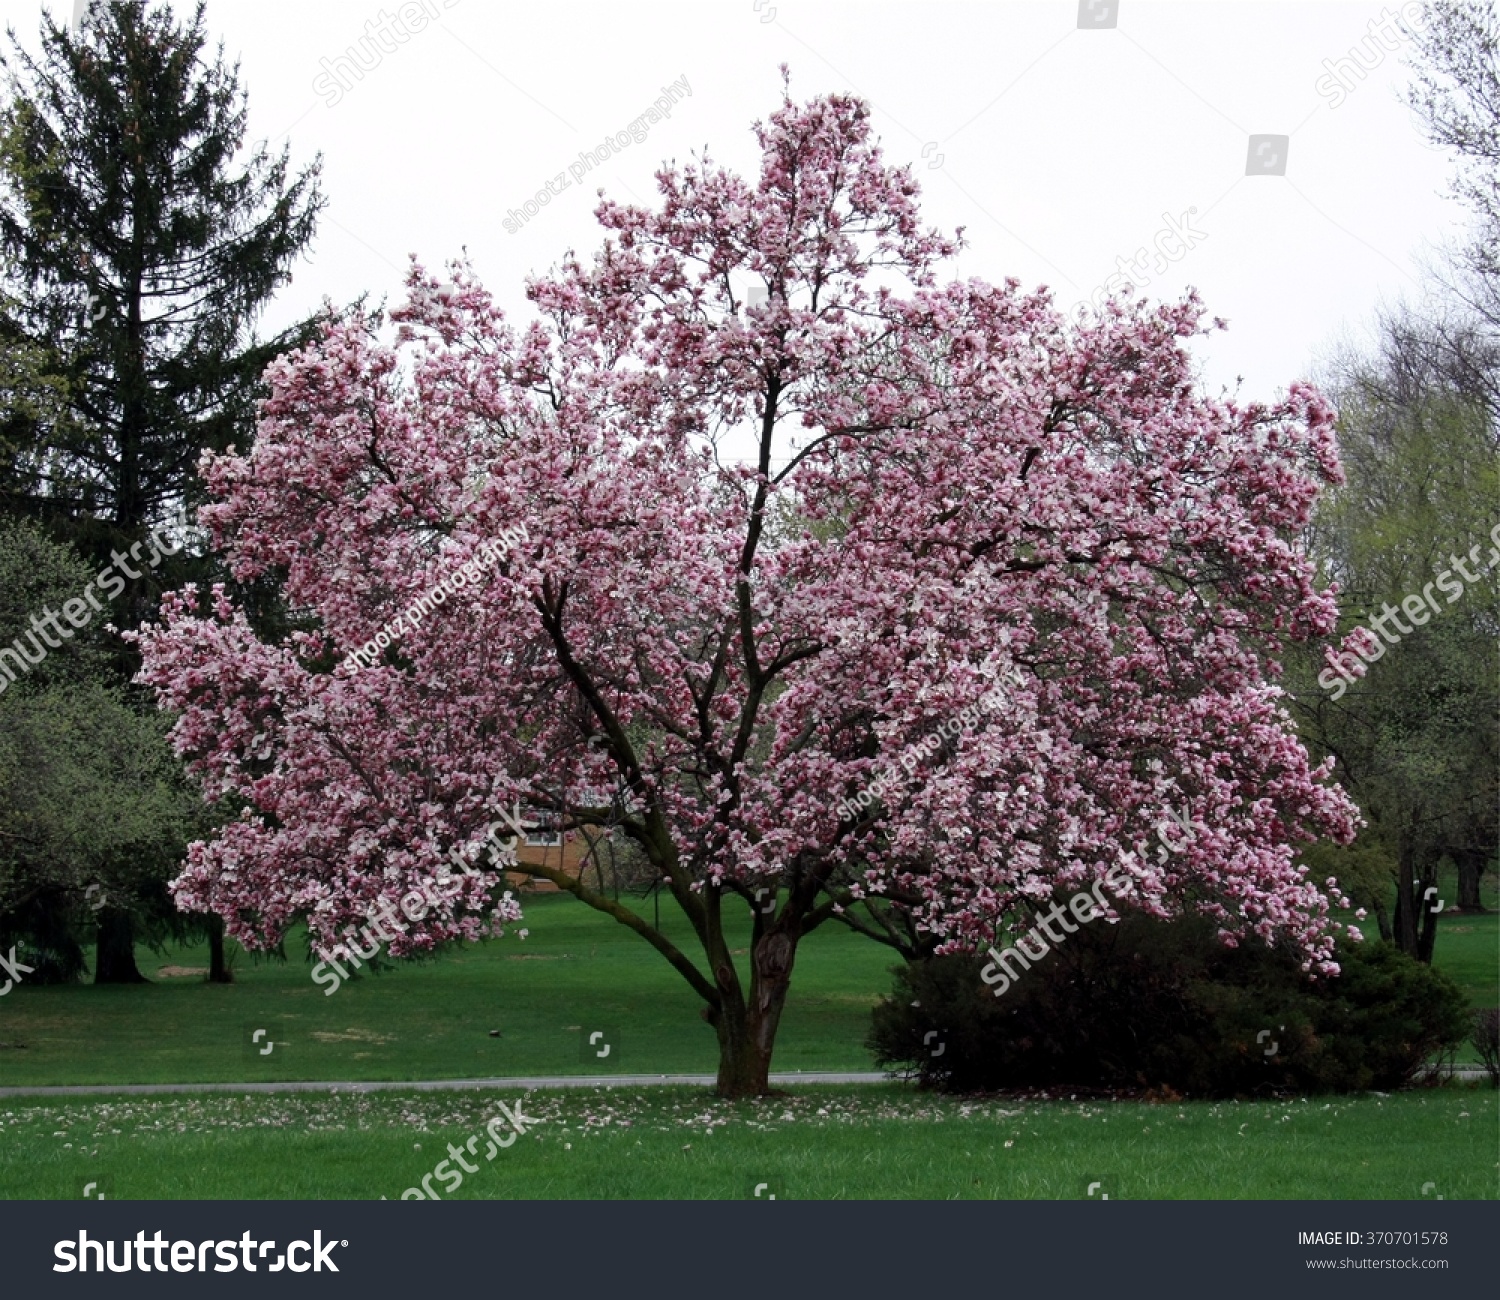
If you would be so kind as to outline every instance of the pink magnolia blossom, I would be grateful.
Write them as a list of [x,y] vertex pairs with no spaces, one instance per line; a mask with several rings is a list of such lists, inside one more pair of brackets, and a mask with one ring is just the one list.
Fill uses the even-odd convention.
[[[1123,859],[1133,905],[1162,916],[1193,907],[1219,920],[1226,942],[1249,931],[1300,950],[1306,967],[1331,972],[1334,884],[1323,892],[1295,859],[1303,842],[1352,837],[1356,810],[1296,739],[1277,680],[1286,643],[1330,633],[1337,612],[1295,543],[1322,483],[1340,481],[1330,405],[1300,383],[1274,404],[1241,404],[1198,392],[1187,347],[1203,330],[1197,297],[1155,308],[1118,298],[1078,323],[1063,319],[1047,292],[939,276],[958,242],[921,226],[911,171],[884,162],[862,101],[836,95],[782,107],[758,127],[762,173],[749,182],[704,158],[659,170],[660,204],[649,210],[601,200],[602,249],[527,284],[533,319],[512,325],[461,262],[442,280],[414,264],[394,340],[362,320],[331,322],[318,343],[275,364],[254,450],[203,458],[211,504],[200,515],[239,580],[279,575],[298,630],[267,645],[223,590],[174,596],[140,639],[146,680],[179,716],[174,739],[211,799],[234,797],[246,811],[211,842],[195,844],[175,890],[182,906],[220,912],[241,941],[269,944],[298,916],[325,947],[379,902],[399,899],[513,800],[581,822],[577,791],[620,790],[619,828],[642,846],[693,923],[702,952],[680,950],[641,918],[556,872],[552,878],[642,932],[705,998],[725,1055],[720,1087],[752,1089],[766,1066],[797,940],[827,919],[867,925],[864,899],[898,906],[947,951],[983,948],[1003,920],[1090,885]],[[529,538],[370,668],[351,676],[338,661],[446,573],[518,524]],[[390,946],[395,954],[483,933],[498,881],[482,873]],[[757,909],[748,990],[728,953],[720,898],[769,888],[777,905]],[[1184,803],[1192,815],[1177,852],[1157,854],[1156,826]],[[972,721],[905,768],[900,756],[967,710]],[[842,819],[837,807],[884,771],[879,801]],[[970,707],[999,690],[1004,707]]]

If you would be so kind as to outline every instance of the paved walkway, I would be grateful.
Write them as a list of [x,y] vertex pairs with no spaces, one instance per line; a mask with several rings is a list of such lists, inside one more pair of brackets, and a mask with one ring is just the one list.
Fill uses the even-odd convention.
[[[402,1089],[432,1091],[484,1089],[530,1090],[577,1087],[714,1086],[716,1075],[618,1075],[509,1077],[416,1081],[312,1081],[112,1085],[108,1084],[68,1086],[0,1087],[0,1098],[29,1096],[140,1095],[228,1092],[233,1093],[360,1092]],[[773,1073],[769,1079],[774,1086],[802,1084],[870,1084],[890,1081],[884,1073]]]

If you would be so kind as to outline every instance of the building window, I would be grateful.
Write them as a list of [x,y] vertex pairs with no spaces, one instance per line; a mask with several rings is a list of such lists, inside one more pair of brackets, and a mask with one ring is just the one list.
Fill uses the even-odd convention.
[[530,810],[521,819],[526,832],[525,842],[527,847],[554,847],[562,845],[561,820],[555,813]]

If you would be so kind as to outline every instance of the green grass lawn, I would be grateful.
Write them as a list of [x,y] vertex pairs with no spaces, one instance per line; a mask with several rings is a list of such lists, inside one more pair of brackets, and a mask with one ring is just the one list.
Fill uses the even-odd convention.
[[[618,924],[564,896],[536,896],[526,900],[528,939],[514,937],[450,950],[437,959],[351,980],[330,996],[311,980],[301,932],[287,937],[288,962],[238,955],[233,986],[207,985],[199,975],[161,975],[161,970],[207,968],[206,949],[188,947],[157,958],[138,950],[150,985],[36,987],[22,982],[0,1001],[0,1085],[308,1080],[392,1080],[587,1073],[713,1073],[717,1064],[716,1042],[694,995],[649,946]],[[888,990],[895,953],[830,923],[807,938],[799,949],[790,1000],[778,1037],[774,1067],[782,1071],[873,1069],[863,1042],[875,999]],[[1441,917],[1436,964],[1456,978],[1474,1005],[1497,1005],[1500,914]],[[663,908],[662,925],[691,954],[693,941],[675,908]],[[611,1050],[604,1058],[583,1052],[583,1039],[597,1029]]]
[[[429,1184],[443,1199],[698,1199],[751,1197],[757,1185],[780,1200],[844,1198],[1085,1199],[1091,1183],[1112,1199],[1423,1199],[1495,1199],[1500,1189],[1495,1092],[1451,1087],[1398,1094],[1275,1102],[1170,1103],[943,1099],[889,1084],[842,1090],[807,1085],[793,1097],[727,1104],[690,1089],[578,1089],[531,1094],[520,1111],[539,1124],[486,1161],[487,1140],[478,1138],[459,1188],[434,1175]],[[91,1181],[111,1199],[398,1199],[483,1129],[505,1094],[469,1092],[161,1097],[0,1102],[0,1198],[75,1199]]]
[[[713,1073],[717,1067],[716,1036],[700,1015],[701,1002],[651,947],[620,925],[565,896],[537,896],[525,901],[529,938],[506,937],[449,951],[437,959],[351,980],[330,996],[311,980],[301,933],[287,937],[288,963],[239,955],[233,985],[207,985],[200,976],[158,976],[160,968],[207,968],[206,948],[175,950],[162,959],[137,951],[150,986],[18,986],[0,1002],[0,1085],[298,1080],[390,1080],[585,1073]],[[777,1040],[777,1070],[867,1070],[875,1067],[863,1045],[875,999],[888,989],[897,954],[832,923],[810,935],[798,951],[792,994]],[[694,942],[679,912],[663,907],[662,926],[679,944]],[[583,1039],[597,1029],[607,1035],[583,1058]],[[254,1029],[268,1031],[252,1048]],[[748,943],[749,909],[742,920]],[[608,1042],[608,1057],[594,1056]]]
[[[1276,1103],[940,1099],[894,1084],[839,1090],[807,1085],[788,1098],[724,1104],[702,1090],[578,1089],[531,1095],[522,1110],[544,1122],[486,1162],[482,1137],[457,1198],[713,1198],[775,1193],[778,1198],[1084,1198],[1091,1182],[1114,1198],[1420,1199],[1426,1183],[1448,1199],[1497,1196],[1497,1094],[1477,1087]],[[139,987],[17,987],[0,1002],[0,1085],[327,1079],[394,1080],[545,1074],[714,1072],[717,1046],[694,997],[653,951],[620,926],[565,897],[527,900],[528,939],[508,937],[349,982],[331,996],[312,982],[299,935],[288,937],[289,963],[238,956],[235,985],[217,986],[160,969],[206,967],[204,949],[175,950],[141,965],[154,982]],[[93,1181],[111,1198],[398,1198],[497,1114],[495,1092],[349,1094],[0,1099],[0,1198],[71,1198]],[[838,926],[825,926],[802,945],[774,1064],[778,1070],[871,1069],[864,1041],[874,1000],[889,987],[894,954]],[[1456,977],[1476,1005],[1496,1004],[1498,916],[1442,916],[1437,963]],[[606,1034],[608,1056],[585,1055],[584,1038],[594,1029]],[[663,910],[663,923],[686,945],[685,922]]]
[[1473,1007],[1494,1007],[1500,1002],[1496,987],[1500,982],[1500,914],[1492,913],[1481,915],[1457,915],[1439,918],[1439,932],[1434,954],[1434,966],[1456,981]]

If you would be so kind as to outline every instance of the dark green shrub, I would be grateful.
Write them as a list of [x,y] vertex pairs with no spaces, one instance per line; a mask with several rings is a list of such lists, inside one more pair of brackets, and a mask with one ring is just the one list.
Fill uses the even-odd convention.
[[1462,994],[1450,980],[1379,942],[1340,945],[1341,977],[1310,982],[1289,953],[1250,939],[1231,949],[1217,942],[1214,924],[1196,916],[1169,922],[1128,914],[1117,926],[1086,926],[1027,971],[998,999],[979,976],[986,957],[947,957],[897,969],[895,992],[876,1008],[869,1045],[880,1063],[915,1075],[923,1085],[950,1091],[1062,1086],[1120,1089],[1157,1088],[1208,1096],[1394,1088],[1408,1083],[1430,1055],[1463,1040],[1470,1026]]
[[1317,1049],[1311,1060],[1313,1084],[1325,1077],[1337,1088],[1395,1087],[1408,1084],[1431,1055],[1459,1046],[1468,1035],[1471,1021],[1466,999],[1450,978],[1400,952],[1393,944],[1369,941],[1360,945],[1346,944],[1340,949],[1341,977],[1311,991],[1320,1010]]

